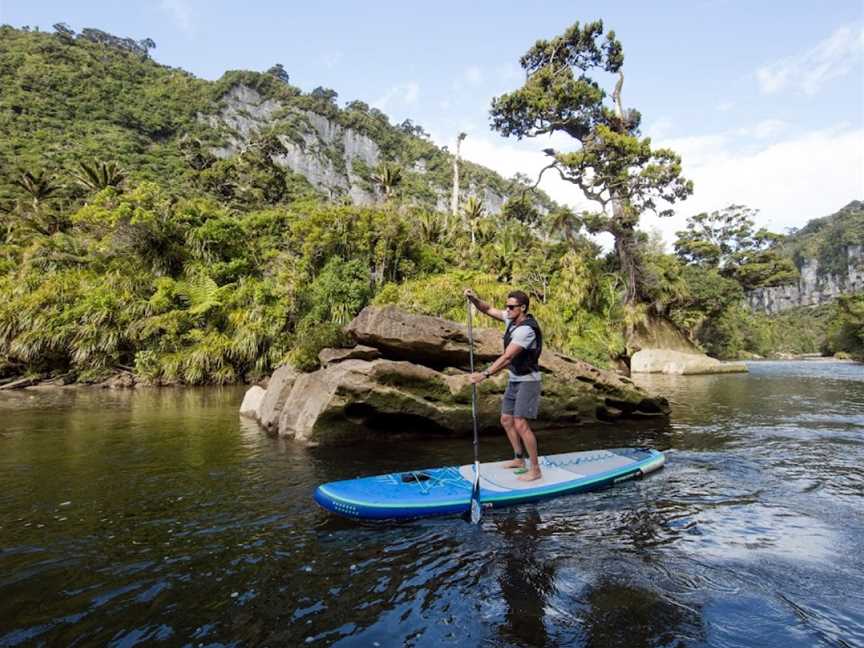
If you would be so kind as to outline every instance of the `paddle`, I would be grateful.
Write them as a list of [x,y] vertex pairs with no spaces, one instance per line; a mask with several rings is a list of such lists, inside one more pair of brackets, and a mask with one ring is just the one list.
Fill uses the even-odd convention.
[[[472,382],[472,407],[473,429],[474,463],[474,480],[472,490],[470,510],[470,520],[472,524],[477,524],[481,521],[482,514],[480,502],[480,475],[479,452],[478,429],[477,396],[477,385]],[[474,362],[472,314],[472,303],[467,299],[468,323],[469,353],[469,363],[471,375],[474,373]]]

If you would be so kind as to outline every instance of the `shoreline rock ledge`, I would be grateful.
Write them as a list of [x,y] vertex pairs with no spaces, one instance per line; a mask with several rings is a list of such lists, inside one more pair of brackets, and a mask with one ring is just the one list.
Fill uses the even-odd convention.
[[[381,435],[410,432],[421,433],[470,434],[472,430],[471,387],[468,380],[469,348],[466,326],[446,319],[412,314],[391,306],[367,306],[344,330],[356,344],[354,351],[327,349],[321,351],[322,368],[310,373],[300,373],[287,364],[278,368],[269,380],[266,392],[254,386],[248,392],[240,413],[255,420],[269,432],[308,444],[343,443]],[[669,415],[667,399],[648,395],[627,378],[545,349],[540,362],[543,375],[543,399],[535,429],[572,426],[587,422]],[[505,372],[478,385],[478,411],[483,429],[499,427],[500,400],[507,382]],[[501,353],[501,330],[475,327],[475,363],[480,368],[488,364]]]

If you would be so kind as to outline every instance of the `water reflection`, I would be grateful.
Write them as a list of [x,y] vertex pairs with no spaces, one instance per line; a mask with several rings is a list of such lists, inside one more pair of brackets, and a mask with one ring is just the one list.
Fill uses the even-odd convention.
[[628,646],[634,648],[661,646],[683,646],[704,638],[700,612],[669,599],[652,590],[610,578],[601,578],[598,582],[591,584],[584,595],[585,606],[584,625],[585,640],[583,645],[599,647]]
[[494,518],[493,524],[504,545],[498,559],[499,565],[498,582],[505,607],[504,622],[498,630],[502,638],[510,641],[515,640],[521,645],[542,646],[547,645],[545,622],[547,604],[551,595],[555,593],[554,579],[555,571],[554,563],[546,560],[542,554],[538,555],[538,542],[540,538],[540,514],[531,506],[524,515],[516,516],[503,514]]

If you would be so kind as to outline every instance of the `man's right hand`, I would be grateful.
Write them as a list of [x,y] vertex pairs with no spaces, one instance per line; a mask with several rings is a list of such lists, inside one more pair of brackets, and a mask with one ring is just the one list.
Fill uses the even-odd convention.
[[473,300],[477,300],[478,298],[475,292],[470,288],[466,288],[465,290],[464,288],[464,296],[469,299]]

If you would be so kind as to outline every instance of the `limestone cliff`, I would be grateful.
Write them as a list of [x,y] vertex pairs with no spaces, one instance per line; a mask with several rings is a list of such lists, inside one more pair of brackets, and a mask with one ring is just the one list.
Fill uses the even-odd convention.
[[864,292],[864,245],[850,245],[845,248],[846,260],[846,272],[842,274],[828,273],[822,272],[818,258],[805,258],[800,268],[800,277],[797,283],[782,286],[759,288],[748,292],[746,298],[751,310],[773,314],[795,307],[817,305],[831,301],[841,295]]

